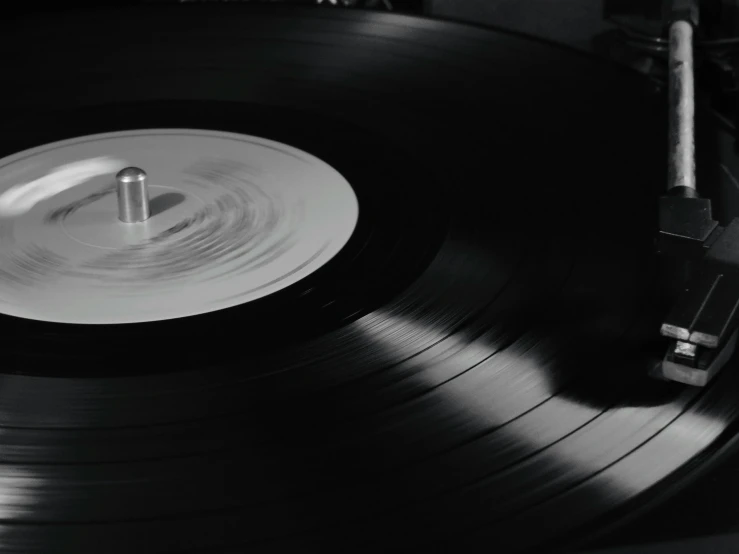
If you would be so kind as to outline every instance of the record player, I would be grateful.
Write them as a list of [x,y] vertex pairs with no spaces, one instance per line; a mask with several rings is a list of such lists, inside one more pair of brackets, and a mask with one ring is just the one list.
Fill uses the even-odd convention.
[[628,26],[620,43],[655,59],[637,70],[518,33],[382,10],[299,7],[284,3],[182,2],[21,13],[0,24],[5,63],[0,141],[0,511],[0,548],[4,552],[376,552],[385,550],[520,553],[572,551],[672,540],[729,533],[739,528],[733,502],[739,396],[736,344],[739,291],[739,197],[731,55],[735,25],[726,24],[733,3],[675,1],[660,5],[657,28]]

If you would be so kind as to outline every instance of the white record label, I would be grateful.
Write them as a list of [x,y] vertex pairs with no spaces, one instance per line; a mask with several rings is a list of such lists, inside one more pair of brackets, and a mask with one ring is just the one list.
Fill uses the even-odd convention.
[[[0,160],[0,313],[49,322],[96,324],[132,323],[171,319],[210,312],[253,301],[296,283],[326,264],[349,241],[358,220],[358,201],[349,183],[333,168],[307,153],[279,143],[255,137],[227,133],[175,129],[120,132],[83,137],[28,150]],[[115,175],[120,169],[133,166],[144,170],[148,177],[151,217],[140,224],[119,221]]]

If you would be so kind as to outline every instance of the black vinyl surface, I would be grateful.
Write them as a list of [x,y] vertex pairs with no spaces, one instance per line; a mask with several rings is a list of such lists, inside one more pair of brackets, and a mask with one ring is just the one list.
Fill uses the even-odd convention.
[[[731,436],[739,399],[737,372],[725,371],[705,390],[648,380],[647,373],[663,354],[658,325],[663,309],[652,251],[657,196],[664,184],[664,102],[635,74],[520,36],[432,20],[381,14],[225,5],[168,6],[28,16],[1,24],[0,53],[5,58],[0,155],[54,140],[113,130],[166,127],[232,130],[290,143],[331,163],[353,184],[360,201],[360,226],[346,250],[323,271],[276,296],[222,313],[160,324],[85,328],[1,318],[0,434],[0,546],[4,552],[240,552],[420,550],[466,552],[546,552],[595,532],[676,483],[693,467],[709,468],[715,451]],[[152,356],[128,363],[125,350],[145,340]]]

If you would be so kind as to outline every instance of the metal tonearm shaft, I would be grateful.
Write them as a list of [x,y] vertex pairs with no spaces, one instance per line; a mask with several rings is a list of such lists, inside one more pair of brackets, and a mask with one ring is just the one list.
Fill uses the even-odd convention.
[[695,100],[693,50],[693,28],[690,22],[678,19],[669,25],[669,72],[668,76],[669,146],[668,188],[685,187],[696,190],[695,171]]

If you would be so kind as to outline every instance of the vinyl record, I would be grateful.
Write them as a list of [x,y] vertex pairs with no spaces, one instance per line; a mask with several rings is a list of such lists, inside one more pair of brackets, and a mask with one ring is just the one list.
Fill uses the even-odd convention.
[[0,543],[6,552],[240,552],[421,550],[524,552],[551,549],[599,529],[661,488],[677,486],[697,459],[707,464],[737,416],[737,373],[727,369],[705,390],[654,381],[646,376],[665,350],[658,331],[663,308],[652,247],[657,197],[665,182],[665,101],[634,73],[526,37],[439,21],[382,14],[219,5],[184,5],[32,16],[3,24],[0,47],[7,60],[0,156],[95,134],[173,129],[247,135],[299,149],[337,171],[356,194],[359,218],[346,244],[326,265],[275,293],[210,313],[142,323],[66,324],[6,315],[0,321],[4,351],[0,388]]

